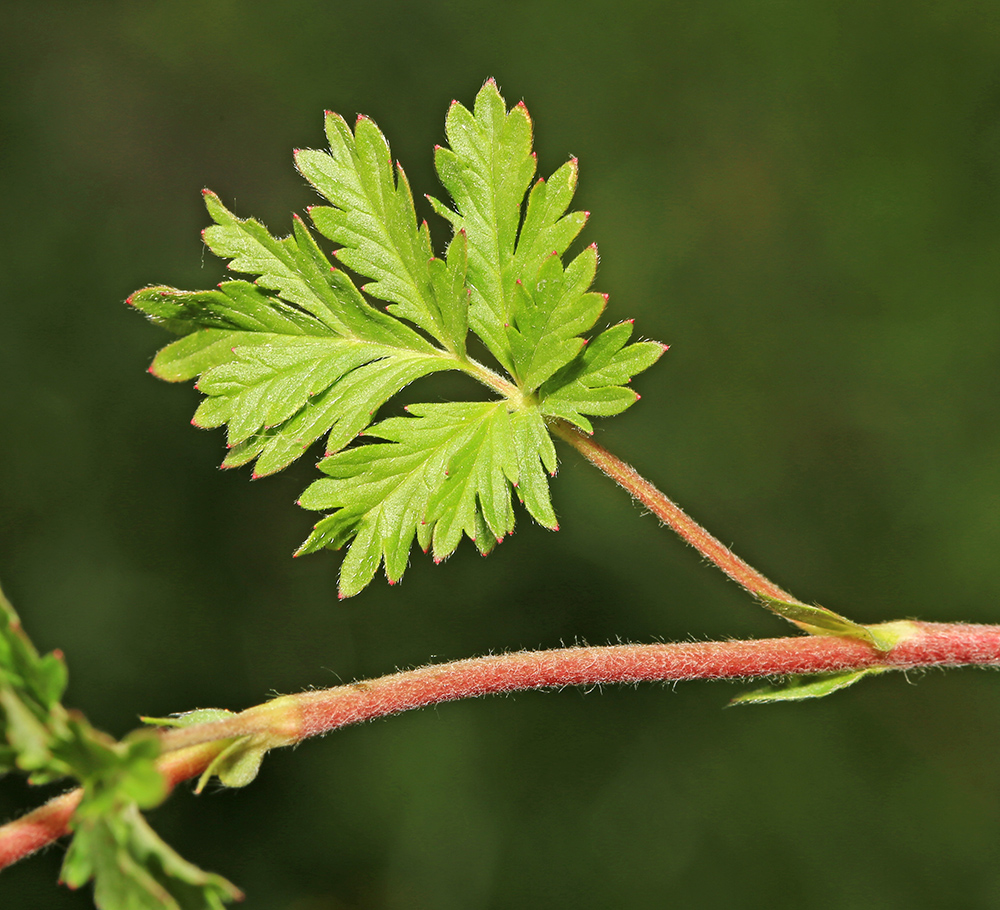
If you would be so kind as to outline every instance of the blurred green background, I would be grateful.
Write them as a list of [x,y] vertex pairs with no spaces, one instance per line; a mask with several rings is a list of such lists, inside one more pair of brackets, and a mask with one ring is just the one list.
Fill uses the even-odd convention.
[[[248,471],[218,472],[223,436],[188,426],[198,395],[144,374],[165,336],[124,307],[125,296],[147,283],[207,288],[223,275],[200,243],[202,186],[279,232],[314,198],[290,163],[292,147],[322,146],[322,110],[374,116],[419,195],[438,192],[431,157],[451,98],[468,103],[491,74],[512,104],[523,98],[535,120],[540,169],[548,174],[572,153],[582,161],[578,207],[594,212],[582,241],[600,243],[599,289],[610,293],[609,321],[634,317],[642,335],[671,343],[671,353],[637,382],[642,404],[599,429],[599,439],[639,468],[752,563],[797,594],[868,622],[904,617],[1000,622],[1000,432],[1000,9],[995,2],[659,2],[206,2],[4,2],[0,11],[0,269],[0,579],[40,647],[64,649],[72,675],[68,701],[115,735],[152,716],[209,705],[241,709],[268,696],[443,660],[530,646],[783,634],[787,631],[566,448],[553,494],[563,530],[545,533],[523,515],[518,533],[484,561],[467,544],[443,567],[416,555],[401,588],[378,582],[351,602],[336,602],[337,554],[289,559],[313,521],[293,503],[314,472],[311,457],[278,477],[251,484]],[[152,815],[157,829],[187,857],[246,888],[248,910],[375,908],[983,908],[1000,906],[1000,679],[972,671],[880,678],[816,704],[721,710],[739,686],[712,683],[534,694],[449,705],[351,729],[267,759],[260,779],[244,792],[180,793]],[[62,846],[2,873],[0,904],[20,910],[90,907],[90,896],[56,888]],[[0,781],[0,817],[8,819],[40,798],[15,780]]]

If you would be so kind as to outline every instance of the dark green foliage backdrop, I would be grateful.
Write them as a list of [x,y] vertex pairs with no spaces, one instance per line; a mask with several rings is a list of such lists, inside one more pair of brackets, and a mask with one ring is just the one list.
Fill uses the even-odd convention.
[[[143,374],[163,336],[123,306],[127,293],[149,282],[211,287],[222,275],[200,246],[202,186],[278,231],[313,198],[291,166],[291,148],[322,144],[322,109],[373,115],[420,193],[438,191],[430,156],[452,96],[468,104],[487,75],[531,110],[544,173],[575,153],[581,160],[580,206],[595,213],[583,239],[601,244],[598,289],[611,293],[611,319],[635,316],[642,333],[673,348],[637,385],[644,401],[599,435],[779,583],[864,622],[903,617],[1000,622],[1000,432],[1000,11],[994,2],[434,2],[6,2],[0,15],[0,200],[0,578],[40,647],[65,649],[71,672],[70,702],[119,735],[137,718],[208,705],[240,708],[280,693],[493,650],[587,642],[784,634],[785,630],[567,450],[553,494],[563,529],[554,535],[522,521],[518,533],[484,561],[467,544],[444,567],[416,557],[401,588],[378,584],[343,605],[335,600],[336,554],[289,559],[312,523],[292,502],[314,473],[310,463],[261,482],[217,470],[223,436],[187,426],[197,395]],[[177,794],[152,820],[186,856],[247,888],[249,909],[546,907],[982,908],[1000,905],[1000,679],[978,670],[919,678],[884,677],[820,703],[724,711],[731,684],[536,694],[453,705],[352,729],[267,760],[261,778],[243,793]],[[55,889],[60,848],[0,876],[0,902],[17,909],[88,907],[89,897]],[[38,798],[13,781],[0,782],[0,816],[8,818]]]

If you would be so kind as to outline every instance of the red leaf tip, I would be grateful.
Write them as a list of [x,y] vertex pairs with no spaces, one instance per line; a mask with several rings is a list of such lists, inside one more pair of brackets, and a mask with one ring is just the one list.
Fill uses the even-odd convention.
[[660,343],[661,349],[663,353],[665,353],[670,349],[670,345],[666,344]]

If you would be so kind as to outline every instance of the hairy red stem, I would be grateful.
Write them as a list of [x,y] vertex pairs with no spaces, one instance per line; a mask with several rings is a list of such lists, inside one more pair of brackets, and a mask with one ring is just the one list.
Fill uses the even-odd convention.
[[[68,833],[71,819],[83,795],[83,790],[78,788],[51,799],[42,806],[19,818],[0,827],[0,870],[30,855]],[[200,745],[168,753],[158,760],[157,766],[171,789],[182,781],[199,776],[224,746],[217,741],[211,741]]]
[[0,869],[28,856],[67,833],[67,827],[71,817],[82,797],[82,790],[76,789],[54,798],[42,806],[20,818],[5,825],[0,830]]
[[648,509],[705,557],[732,579],[757,596],[785,602],[802,604],[795,597],[775,584],[739,557],[720,541],[683,511],[679,506],[631,467],[574,426],[561,419],[550,422],[552,432],[571,445],[589,461]]
[[[280,697],[222,721],[167,731],[160,736],[165,753],[158,764],[171,786],[201,774],[222,749],[224,740],[247,735],[266,737],[273,746],[292,744],[352,724],[433,704],[482,695],[574,685],[768,677],[880,668],[902,670],[930,667],[980,666],[1000,668],[1000,625],[943,624],[914,622],[898,624],[903,630],[902,640],[889,651],[879,651],[860,639],[830,636],[810,636],[743,641],[583,647],[509,653],[430,666],[342,686]],[[0,869],[65,834],[80,791],[58,797],[16,821],[0,827]]]

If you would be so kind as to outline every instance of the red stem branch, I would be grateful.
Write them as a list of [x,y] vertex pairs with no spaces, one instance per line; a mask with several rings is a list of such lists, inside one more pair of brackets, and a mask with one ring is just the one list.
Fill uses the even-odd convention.
[[[263,736],[270,745],[288,745],[355,723],[447,701],[490,694],[573,685],[767,677],[879,668],[900,670],[970,665],[1000,667],[1000,625],[902,623],[903,638],[891,651],[879,651],[859,639],[830,636],[809,636],[746,641],[586,647],[502,654],[425,667],[329,689],[279,697],[222,721],[167,731],[161,737],[164,753],[158,764],[171,786],[202,774],[232,736]],[[0,828],[0,869],[65,834],[80,793],[73,791]]]
[[802,604],[795,597],[778,586],[743,560],[682,510],[678,505],[630,466],[574,426],[563,420],[556,420],[549,425],[552,432],[571,445],[595,466],[659,518],[728,576],[756,596],[791,603]]
[[[30,855],[68,833],[71,819],[83,795],[83,790],[78,788],[51,799],[42,806],[19,818],[0,827],[0,870]],[[165,754],[158,761],[157,766],[171,789],[179,783],[200,775],[224,746],[216,740],[215,741]]]

